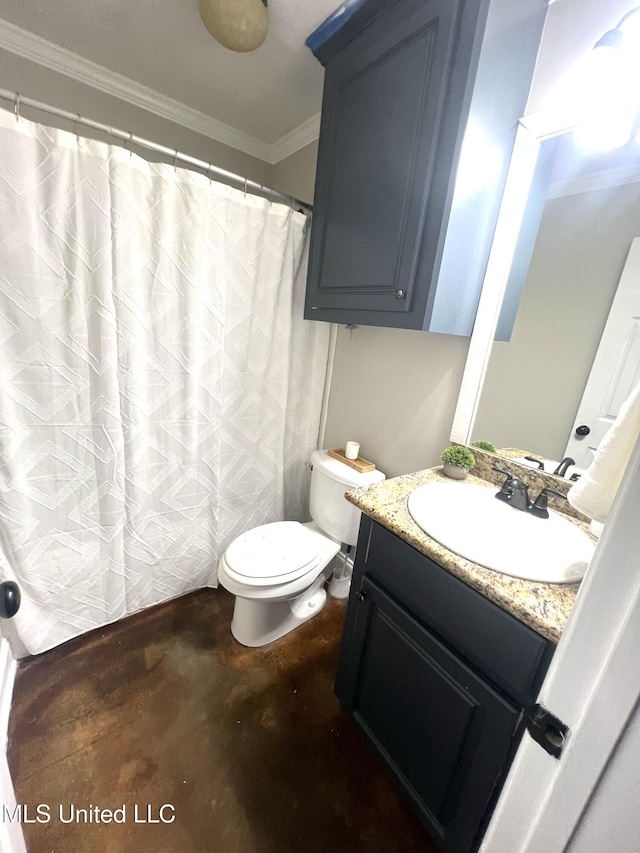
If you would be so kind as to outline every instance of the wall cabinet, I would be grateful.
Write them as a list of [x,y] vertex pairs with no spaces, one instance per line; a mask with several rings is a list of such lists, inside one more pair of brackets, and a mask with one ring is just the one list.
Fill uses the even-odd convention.
[[533,702],[554,650],[553,645],[372,520],[363,518],[335,690],[346,713],[368,738],[400,784],[440,848],[448,853],[468,853],[477,846],[510,760],[522,733],[522,709]]
[[[525,107],[546,9],[546,0],[408,0],[367,0],[336,33],[321,45],[314,44],[314,53],[326,67],[305,318],[470,335],[518,119]],[[457,180],[463,139],[465,180]]]

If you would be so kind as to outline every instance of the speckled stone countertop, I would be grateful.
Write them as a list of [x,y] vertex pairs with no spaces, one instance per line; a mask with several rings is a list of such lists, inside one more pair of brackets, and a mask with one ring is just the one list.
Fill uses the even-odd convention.
[[[546,638],[557,643],[574,604],[579,584],[550,584],[530,581],[508,576],[480,566],[453,553],[423,532],[413,520],[407,508],[407,496],[418,487],[431,482],[453,482],[442,473],[439,467],[397,477],[371,486],[353,489],[346,494],[347,499],[369,516],[521,621]],[[469,474],[465,482],[488,486],[495,489],[495,485]]]

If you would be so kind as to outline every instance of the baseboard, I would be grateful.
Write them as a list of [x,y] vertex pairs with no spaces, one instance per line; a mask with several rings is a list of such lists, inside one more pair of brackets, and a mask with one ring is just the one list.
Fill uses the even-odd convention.
[[16,799],[7,759],[8,731],[10,714],[17,663],[12,654],[8,642],[5,638],[0,638],[0,853],[27,853],[22,828],[19,822],[15,822],[9,818],[16,813]]

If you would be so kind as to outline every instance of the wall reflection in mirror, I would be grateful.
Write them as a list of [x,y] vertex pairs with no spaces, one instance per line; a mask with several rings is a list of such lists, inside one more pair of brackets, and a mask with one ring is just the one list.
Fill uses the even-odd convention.
[[637,138],[619,150],[596,154],[585,151],[570,133],[543,142],[483,388],[471,438],[488,440],[500,449],[511,448],[550,460],[546,467],[552,471],[560,460],[571,456],[580,468],[587,467],[599,442],[621,405],[640,378],[640,144]]

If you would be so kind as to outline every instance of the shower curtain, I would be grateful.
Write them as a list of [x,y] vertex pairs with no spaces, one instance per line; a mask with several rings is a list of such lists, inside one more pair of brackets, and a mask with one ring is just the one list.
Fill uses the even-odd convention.
[[328,354],[329,325],[302,320],[306,251],[306,218],[285,205],[274,204],[170,165],[151,164],[126,150],[34,124],[0,110],[0,580],[16,579],[24,600],[11,628],[27,653],[38,653],[87,631],[196,588],[216,585],[216,559],[234,536],[255,525],[276,520],[306,518],[308,478],[305,462],[316,445]]

